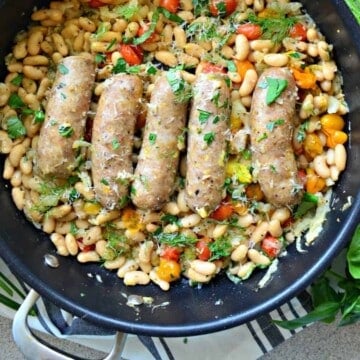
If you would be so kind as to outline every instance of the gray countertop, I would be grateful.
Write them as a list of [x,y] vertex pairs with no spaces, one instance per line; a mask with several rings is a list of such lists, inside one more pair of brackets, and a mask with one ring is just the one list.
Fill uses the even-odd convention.
[[[280,359],[305,360],[355,360],[360,359],[360,323],[340,328],[333,324],[317,323],[297,333],[291,338],[287,340],[269,353],[260,358],[263,360],[276,360]],[[11,330],[11,320],[0,316],[0,347],[1,351],[0,358],[8,360],[22,360],[24,357],[17,348],[12,339]],[[41,337],[55,346],[67,352],[81,357],[87,359],[98,359],[103,358],[105,354],[82,346],[69,341],[60,340],[52,337],[41,334]],[[194,355],[194,359],[198,359],[198,355]]]

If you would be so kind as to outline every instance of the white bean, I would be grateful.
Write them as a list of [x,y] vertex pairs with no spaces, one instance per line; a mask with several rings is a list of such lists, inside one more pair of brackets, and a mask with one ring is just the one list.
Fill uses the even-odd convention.
[[201,219],[200,215],[196,214],[191,214],[180,219],[179,221],[180,225],[178,226],[182,227],[189,228],[197,225],[201,220]]
[[236,37],[235,42],[235,53],[234,58],[241,61],[245,60],[248,56],[250,51],[250,45],[248,40],[246,36],[242,34],[238,34]]
[[321,155],[316,156],[313,161],[313,164],[315,172],[321,177],[325,179],[328,179],[326,178],[330,177],[330,170],[326,162],[326,156],[325,156],[321,154]]
[[245,74],[243,81],[239,89],[239,93],[241,97],[244,97],[250,95],[253,91],[257,82],[258,78],[257,72],[253,69],[249,69]]
[[261,241],[265,236],[268,230],[269,226],[268,222],[264,221],[258,224],[252,234],[251,234],[249,242],[253,244],[255,244]]
[[268,266],[271,262],[271,260],[266,256],[262,254],[258,251],[254,249],[249,249],[248,254],[249,259],[255,264],[257,265]]
[[245,259],[248,251],[248,246],[244,244],[240,244],[232,251],[231,256],[231,260],[236,261],[234,262],[239,262]]
[[264,56],[264,61],[267,65],[277,67],[281,67],[287,65],[289,59],[287,55],[282,53],[269,53]]
[[142,271],[138,271],[134,270],[136,271],[130,271],[124,274],[124,284],[128,286],[142,285],[146,285],[150,282],[150,278],[149,275]]
[[214,263],[206,261],[198,260],[192,260],[190,264],[191,269],[192,269],[198,273],[203,275],[208,276],[215,274],[216,270],[216,266]]
[[125,274],[130,271],[134,271],[138,269],[138,264],[135,260],[131,259],[129,259],[118,269],[117,274],[117,276],[120,278],[124,278]]
[[334,152],[335,152],[334,157],[335,164],[337,168],[340,172],[344,170],[346,166],[346,164],[347,156],[345,147],[341,144],[337,144],[335,147]]
[[155,269],[153,269],[149,274],[150,279],[164,291],[168,291],[170,288],[170,283],[166,281],[159,278]]

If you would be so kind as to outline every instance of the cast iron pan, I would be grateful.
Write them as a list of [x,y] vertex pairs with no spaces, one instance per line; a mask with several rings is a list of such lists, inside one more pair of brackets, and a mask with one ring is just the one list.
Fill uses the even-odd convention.
[[[306,254],[297,253],[294,246],[290,247],[288,256],[281,259],[278,270],[266,287],[256,292],[256,285],[264,273],[259,273],[243,284],[235,285],[224,276],[220,276],[201,289],[190,288],[185,281],[172,285],[170,292],[162,292],[155,286],[125,288],[115,274],[106,271],[97,265],[81,265],[71,258],[59,258],[60,266],[54,270],[44,265],[43,256],[48,253],[55,253],[53,246],[46,235],[35,229],[15,207],[11,199],[8,183],[0,179],[0,254],[12,271],[20,277],[42,295],[66,310],[95,324],[125,332],[158,336],[189,336],[219,331],[241,324],[277,307],[302,290],[324,271],[331,261],[348,242],[359,219],[360,199],[358,195],[360,180],[360,29],[342,1],[322,1],[310,0],[303,3],[329,41],[334,44],[336,58],[344,77],[344,89],[351,111],[347,117],[350,132],[348,165],[334,191],[333,208],[320,236]],[[4,75],[3,56],[11,50],[11,41],[17,31],[26,25],[29,12],[37,2],[33,0],[15,1],[0,0],[0,52],[2,79]],[[125,295],[136,294],[153,297],[155,306],[168,302],[167,306],[153,308],[141,305],[138,312],[127,306]],[[353,206],[345,211],[340,210],[350,195],[353,199]],[[91,274],[100,274],[103,282],[98,282]]]

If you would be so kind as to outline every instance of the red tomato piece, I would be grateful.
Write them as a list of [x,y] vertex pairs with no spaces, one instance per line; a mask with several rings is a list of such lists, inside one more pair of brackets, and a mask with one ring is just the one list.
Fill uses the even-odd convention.
[[205,73],[215,73],[219,72],[222,73],[226,73],[226,72],[225,68],[220,65],[215,64],[208,62],[204,62],[200,65],[202,65],[202,72]]
[[235,0],[211,0],[209,6],[210,13],[214,16],[219,16],[225,15],[227,16],[234,12],[237,6],[237,1]]
[[212,218],[218,221],[223,221],[230,218],[234,212],[234,207],[231,203],[225,202],[223,202],[218,206],[210,216]]
[[160,2],[160,6],[164,8],[170,12],[172,13],[176,13],[179,7],[180,3],[180,1],[178,0],[161,0]]
[[199,260],[206,261],[211,257],[211,251],[208,245],[209,239],[207,238],[202,238],[196,243],[197,257]]
[[143,53],[140,47],[138,46],[126,44],[122,44],[121,46],[120,44],[120,52],[125,61],[130,65],[139,65],[142,63],[143,57]]
[[89,7],[93,8],[97,8],[103,6],[107,5],[106,4],[99,0],[90,0],[88,4],[89,6]]
[[274,258],[278,256],[282,248],[282,245],[280,240],[270,235],[268,235],[262,240],[261,244],[261,248],[263,252],[264,251],[266,255],[272,258]]
[[246,23],[239,25],[236,31],[238,35],[239,34],[243,34],[249,40],[255,40],[261,37],[262,33],[262,29],[261,29],[260,25],[249,23]]
[[305,25],[299,22],[300,23],[293,24],[295,25],[291,28],[289,33],[290,37],[298,39],[301,41],[306,41],[307,39],[307,29]]
[[166,246],[162,251],[160,256],[165,259],[170,260],[177,262],[178,262],[180,257],[180,253],[178,249],[176,247]]
[[306,171],[303,169],[299,169],[298,172],[298,177],[302,185],[305,185],[306,184],[307,176]]

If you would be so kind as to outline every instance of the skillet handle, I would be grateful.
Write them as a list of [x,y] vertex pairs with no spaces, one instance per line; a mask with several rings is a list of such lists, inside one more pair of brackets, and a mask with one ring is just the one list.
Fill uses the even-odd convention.
[[[29,312],[37,300],[40,296],[35,290],[31,289],[29,293],[16,313],[12,325],[12,333],[15,343],[26,359],[32,360],[36,359],[67,360],[72,360],[75,358],[48,347],[33,335],[28,327],[26,319]],[[110,353],[102,360],[121,360],[121,354],[123,350],[126,338],[126,334],[117,332],[115,338],[115,343]]]

